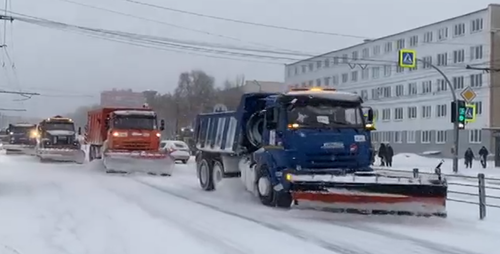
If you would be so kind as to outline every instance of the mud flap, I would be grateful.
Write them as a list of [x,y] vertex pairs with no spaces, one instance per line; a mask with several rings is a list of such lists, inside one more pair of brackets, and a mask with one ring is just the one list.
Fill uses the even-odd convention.
[[347,176],[329,176],[321,175],[321,177],[311,177],[301,178],[296,176],[296,180],[291,180],[291,191],[294,203],[301,207],[316,208],[335,211],[347,212],[385,214],[411,215],[424,216],[435,216],[446,217],[446,206],[447,186],[445,182],[438,182],[431,180],[419,180],[408,178],[394,178],[382,176],[363,176],[359,177]]
[[172,175],[174,169],[175,163],[173,159],[168,154],[156,152],[157,153],[133,152],[134,153],[126,152],[108,152],[103,154],[103,163],[107,173],[145,173],[150,175],[167,176]]

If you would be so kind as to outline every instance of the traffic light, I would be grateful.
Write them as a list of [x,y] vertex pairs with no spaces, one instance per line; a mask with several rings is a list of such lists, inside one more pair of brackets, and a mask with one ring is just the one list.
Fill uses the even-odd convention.
[[454,123],[457,121],[458,121],[460,130],[465,128],[466,118],[466,105],[465,101],[461,100],[458,100],[458,116],[457,113],[457,106],[454,101],[452,101],[451,106],[451,122]]

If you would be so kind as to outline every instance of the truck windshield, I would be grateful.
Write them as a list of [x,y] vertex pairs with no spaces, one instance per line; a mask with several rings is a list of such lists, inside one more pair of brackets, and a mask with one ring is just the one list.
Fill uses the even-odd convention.
[[155,117],[140,115],[125,115],[123,116],[119,115],[115,115],[114,117],[113,124],[113,128],[118,129],[126,129],[149,130],[153,130],[157,129],[157,122]]
[[33,127],[17,126],[12,126],[9,128],[10,132],[12,132],[16,134],[21,134],[28,133],[31,129],[32,131]]
[[62,130],[71,131],[75,131],[75,129],[74,124],[70,122],[66,123],[54,122],[46,122],[43,126],[45,130]]
[[309,101],[308,103],[295,105],[288,112],[288,120],[289,124],[298,124],[299,127],[310,128],[351,128],[353,127],[357,128],[363,125],[363,114],[358,104],[342,104],[319,102]]

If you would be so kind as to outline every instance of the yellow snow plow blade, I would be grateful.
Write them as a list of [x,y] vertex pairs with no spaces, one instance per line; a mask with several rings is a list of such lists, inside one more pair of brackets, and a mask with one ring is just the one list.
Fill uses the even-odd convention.
[[168,153],[144,151],[133,152],[111,151],[103,153],[103,163],[107,173],[146,173],[152,175],[171,176],[175,165],[174,161]]

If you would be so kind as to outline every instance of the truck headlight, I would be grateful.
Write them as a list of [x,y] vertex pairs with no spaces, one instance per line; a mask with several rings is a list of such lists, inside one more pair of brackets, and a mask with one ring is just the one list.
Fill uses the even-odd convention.
[[115,137],[127,137],[128,135],[128,133],[124,132],[113,132],[112,136],[113,135]]

